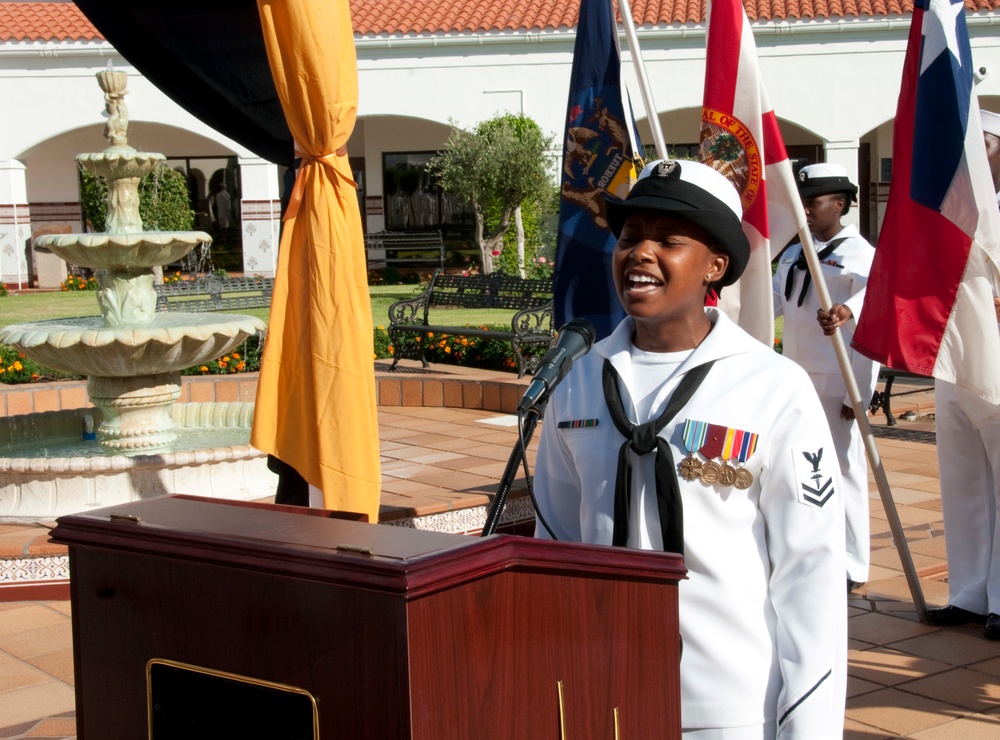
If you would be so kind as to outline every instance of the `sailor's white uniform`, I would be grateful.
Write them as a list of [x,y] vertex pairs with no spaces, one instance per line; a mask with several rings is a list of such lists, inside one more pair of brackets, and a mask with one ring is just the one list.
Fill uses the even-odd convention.
[[[752,338],[715,309],[706,309],[714,328],[658,392],[651,413],[658,416],[682,377],[696,366],[715,361],[704,382],[659,436],[668,441],[677,466],[687,455],[683,439],[684,421],[690,419],[759,435],[756,450],[746,463],[754,482],[745,490],[679,477],[684,526],[684,554],[689,578],[679,584],[680,624],[683,647],[681,666],[682,721],[685,729],[724,728],[711,737],[745,737],[750,726],[755,737],[804,738],[842,738],[846,677],[846,592],[844,588],[843,508],[832,442],[815,393],[804,371]],[[634,377],[630,350],[634,324],[626,318],[613,333],[577,362],[564,382],[555,389],[546,412],[536,467],[535,490],[539,507],[558,539],[608,545],[612,542],[617,452],[624,440],[612,422],[602,391],[602,366],[607,357],[620,375],[623,404],[631,420],[639,422],[629,389]],[[641,511],[644,524],[631,532],[628,546],[656,550],[662,542],[655,502],[654,454],[633,458],[633,518]],[[540,525],[535,534],[548,536]]]
[[[1000,614],[1000,469],[1000,416],[996,408],[974,393],[946,381],[935,379],[935,423],[949,574],[949,604],[979,614]],[[999,293],[995,269],[992,274],[994,299]]]
[[[792,269],[802,252],[802,244],[794,244],[781,256],[773,282],[775,317],[784,315],[783,352],[807,371],[822,402],[840,460],[846,521],[847,579],[861,583],[868,580],[870,561],[869,495],[867,462],[862,435],[856,422],[840,419],[841,408],[851,404],[830,337],[824,335],[817,321],[817,311],[822,307],[815,286],[810,284],[801,307],[797,303],[807,270]],[[847,238],[822,260],[821,268],[832,302],[847,305],[855,317],[838,328],[845,342],[862,400],[867,405],[877,384],[879,365],[850,347],[863,302],[874,250],[858,233],[854,225],[847,225],[834,239]],[[786,283],[790,269],[794,271],[791,294],[785,299]],[[829,242],[815,242],[816,251],[820,253]]]
[[942,380],[935,380],[935,421],[949,577],[949,604],[979,614],[1000,614],[1000,528],[996,514],[1000,508],[1000,417],[977,429],[972,419],[986,418],[995,408],[974,393]]

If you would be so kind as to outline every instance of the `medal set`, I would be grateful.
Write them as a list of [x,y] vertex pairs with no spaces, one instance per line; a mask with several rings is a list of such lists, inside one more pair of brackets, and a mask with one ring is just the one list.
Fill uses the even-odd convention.
[[[683,433],[684,446],[689,454],[680,464],[680,474],[688,481],[699,479],[707,485],[720,485],[746,490],[753,484],[754,476],[743,464],[754,454],[758,439],[758,434],[689,419],[685,423]],[[702,462],[695,453],[703,455],[707,462]],[[734,461],[739,465],[732,465],[729,461]]]

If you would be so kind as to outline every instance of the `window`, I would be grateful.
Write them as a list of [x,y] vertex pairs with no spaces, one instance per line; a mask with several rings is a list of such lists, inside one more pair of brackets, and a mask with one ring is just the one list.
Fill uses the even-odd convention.
[[383,180],[386,229],[394,231],[429,229],[438,229],[445,231],[455,228],[470,227],[474,220],[471,205],[463,199],[451,195],[443,191],[426,168],[437,152],[412,152],[408,153],[383,153]]

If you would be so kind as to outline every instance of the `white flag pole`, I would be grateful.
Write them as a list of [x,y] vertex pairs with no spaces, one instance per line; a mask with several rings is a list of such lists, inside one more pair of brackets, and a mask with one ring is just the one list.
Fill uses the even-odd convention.
[[[891,531],[918,617],[922,621],[926,620],[926,604],[908,546],[874,438],[871,426],[867,416],[868,402],[862,399],[852,368],[843,337],[838,329],[830,336],[859,428],[862,434],[867,454]],[[799,230],[803,252],[823,310],[830,311],[832,303],[810,232],[806,227]]]
[[[629,50],[638,81],[643,102],[658,158],[667,158],[667,151],[657,111],[653,99],[639,45],[637,35],[628,0],[618,0],[619,9],[624,27]],[[644,157],[643,153],[637,153]]]

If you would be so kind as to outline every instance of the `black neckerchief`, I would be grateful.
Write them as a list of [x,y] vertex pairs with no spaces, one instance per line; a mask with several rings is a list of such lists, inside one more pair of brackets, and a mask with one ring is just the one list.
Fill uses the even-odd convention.
[[629,449],[641,456],[656,451],[655,468],[656,493],[664,551],[683,554],[683,507],[670,444],[658,434],[690,399],[712,367],[714,361],[698,366],[685,375],[673,393],[663,413],[656,420],[636,425],[631,422],[624,411],[619,384],[619,376],[609,360],[605,358],[602,374],[602,380],[605,398],[614,425],[626,440],[619,450],[615,492],[613,546],[625,546],[628,540],[632,483],[632,469]]
[[[795,272],[794,269],[801,269],[805,271],[802,287],[798,297],[797,306],[801,307],[811,282],[811,275],[807,268],[806,253],[806,245],[802,244],[802,250],[797,260],[790,267],[787,275],[785,289],[785,299],[789,300],[791,296]],[[818,253],[817,258],[820,262],[827,257],[839,246],[849,238],[847,237],[841,237],[832,241]]]

